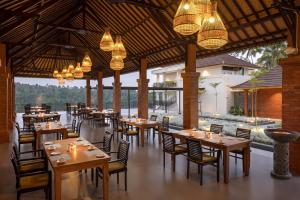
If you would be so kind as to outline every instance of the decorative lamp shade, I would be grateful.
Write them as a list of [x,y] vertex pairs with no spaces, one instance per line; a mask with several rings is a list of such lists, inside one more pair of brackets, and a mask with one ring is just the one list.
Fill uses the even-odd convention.
[[211,14],[211,1],[209,0],[194,0],[194,2],[196,9],[197,16],[196,19],[196,25],[197,23],[200,27],[200,30],[202,26],[205,18],[209,15]]
[[61,73],[63,79],[64,78],[65,78],[68,71],[66,68],[64,68]]
[[197,21],[197,10],[195,5],[194,0],[182,0],[178,8],[174,18],[173,21],[173,28],[174,30],[182,35],[190,35],[195,33],[200,30],[201,27],[196,23]]
[[60,86],[64,85],[65,84],[65,80],[63,79],[59,79],[58,81]]
[[53,75],[54,78],[57,78],[58,72],[58,70],[54,70]]
[[60,74],[62,73],[58,73],[56,76],[57,80],[63,79],[62,75]]
[[77,63],[77,65],[75,69],[73,74],[74,78],[83,78],[83,72],[80,66],[80,63]]
[[100,49],[102,49],[104,51],[112,51],[114,46],[114,42],[110,33],[110,29],[108,27],[107,29],[106,27],[105,32],[100,42]]
[[124,67],[124,63],[122,59],[118,59],[113,57],[110,63],[110,68],[117,71],[118,70],[122,70]]
[[118,59],[122,59],[126,58],[127,54],[126,55],[126,50],[122,42],[121,36],[117,36],[116,38],[116,42],[112,51],[112,57]]
[[70,64],[68,67],[68,72],[70,73],[74,73],[74,68],[75,70],[74,65]]
[[67,72],[66,76],[66,80],[72,81],[73,79],[74,81],[74,77],[72,73],[68,72]]
[[220,17],[217,12],[217,2],[213,1],[215,2],[212,2],[212,6],[211,15],[206,17],[204,21],[201,29],[198,34],[198,38],[197,41],[198,45],[206,49],[216,49],[220,48],[225,45],[228,41],[228,33]]
[[88,54],[86,54],[83,59],[82,62],[82,64],[81,68],[83,72],[89,72],[91,71],[92,63],[91,59]]

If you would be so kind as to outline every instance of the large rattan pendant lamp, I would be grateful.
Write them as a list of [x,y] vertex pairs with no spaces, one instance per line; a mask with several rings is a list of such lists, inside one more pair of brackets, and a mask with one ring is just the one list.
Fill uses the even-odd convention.
[[86,53],[82,61],[82,63],[81,68],[83,72],[89,72],[91,71],[92,63],[90,56],[89,57],[88,53]]
[[122,59],[126,58],[127,54],[126,56],[126,50],[122,42],[121,36],[116,36],[116,44],[115,42],[114,47],[112,51],[112,57],[118,59]]
[[102,49],[104,51],[112,51],[114,46],[114,42],[110,33],[110,29],[109,28],[105,28],[105,32],[100,42],[100,49]]
[[83,78],[83,72],[81,68],[80,64],[78,61],[76,68],[74,70],[74,74],[73,72],[74,78],[80,79],[78,78]]
[[117,71],[120,70],[122,70],[124,68],[124,64],[123,60],[115,57],[112,57],[112,59],[110,63],[110,68]]
[[173,28],[174,30],[182,35],[190,35],[196,33],[200,28],[199,24],[196,23],[197,19],[197,10],[195,5],[194,0],[182,0],[178,8],[173,21]]
[[57,78],[58,73],[59,74],[58,70],[54,70],[53,74],[53,78]]
[[201,29],[198,34],[198,38],[197,41],[198,45],[206,49],[216,49],[220,48],[225,45],[228,41],[228,33],[218,13],[217,12],[217,2],[212,0],[212,4],[211,15],[206,17],[204,21]]
[[63,68],[62,73],[61,71],[62,78],[66,78],[66,75],[68,71],[66,68]]
[[196,10],[197,15],[196,18],[196,24],[198,24],[200,28],[200,30],[202,26],[205,18],[209,15],[210,15],[211,11],[211,1],[209,0],[194,0],[194,2]]

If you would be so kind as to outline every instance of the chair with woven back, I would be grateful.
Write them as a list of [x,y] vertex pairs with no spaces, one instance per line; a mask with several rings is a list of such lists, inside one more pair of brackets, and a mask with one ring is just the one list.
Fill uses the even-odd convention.
[[155,140],[155,136],[156,132],[157,131],[159,135],[159,140],[161,143],[161,132],[164,131],[169,131],[169,117],[164,116],[162,120],[162,123],[158,126],[153,129],[153,141]]
[[[125,179],[125,191],[127,191],[127,169],[128,155],[130,143],[126,141],[121,139],[119,143],[118,150],[117,152],[110,152],[110,155],[116,154],[117,156],[117,158],[113,160],[109,161],[108,169],[109,175],[116,174],[117,174],[117,182],[119,185],[119,173],[124,172],[125,176],[124,181]],[[98,177],[102,178],[102,172],[101,168],[97,168],[96,171],[96,186],[98,186]]]
[[78,121],[74,132],[68,132],[68,136],[66,137],[71,138],[76,138],[80,137],[81,128],[83,121],[84,120],[79,120],[81,121]]
[[52,198],[52,193],[51,189],[52,179],[51,171],[47,171],[38,169],[38,170],[30,172],[22,172],[21,169],[22,168],[16,158],[14,154],[12,154],[10,159],[12,163],[15,172],[16,178],[16,180],[17,200],[19,200],[22,193],[25,193],[44,189],[46,195],[46,199],[51,200]]
[[20,127],[18,123],[16,121],[16,125],[15,126],[17,130],[18,136],[18,148],[20,151],[20,145],[23,144],[32,144],[32,149],[35,150],[36,141],[36,137],[33,131],[30,130],[32,129],[20,128]]
[[210,128],[210,132],[212,132],[216,134],[218,134],[222,132],[223,130],[223,125],[213,124],[211,124]]
[[191,138],[187,138],[187,179],[189,179],[189,176],[190,162],[196,163],[198,166],[198,173],[200,173],[200,185],[202,185],[203,181],[203,166],[210,165],[211,165],[217,168],[217,181],[219,182],[220,161],[221,152],[220,150],[216,150],[217,154],[217,156],[211,156],[209,155],[213,153],[211,151],[207,152],[203,152],[202,146],[199,140]]
[[[249,129],[237,128],[236,131],[236,137],[241,138],[247,139],[250,140],[251,134],[251,130]],[[244,160],[243,153],[244,153],[242,149],[238,150],[229,151],[231,152],[230,156],[235,158],[235,162],[237,165],[237,159],[241,159]],[[244,165],[243,167],[243,172],[244,170]]]
[[[156,121],[157,119],[157,115],[151,115],[149,119],[151,121]],[[150,129],[147,129],[147,138],[148,138],[150,131]],[[152,128],[153,132],[154,132],[154,128]],[[153,133],[153,134],[154,134],[155,133]]]
[[172,169],[175,173],[176,160],[176,156],[182,154],[187,153],[187,148],[180,143],[176,144],[176,142],[175,138],[173,134],[165,131],[162,131],[163,145],[163,165],[165,169],[165,153],[167,153],[171,154],[172,168]]
[[76,126],[76,121],[77,121],[75,117],[74,119],[73,119],[71,124],[65,124],[64,127],[68,129],[66,130],[69,132],[75,132]]
[[114,136],[116,132],[117,142],[119,138],[119,134],[122,137],[123,132],[124,134],[126,124],[123,124],[120,120],[120,118],[114,118],[112,122],[113,130],[113,132]]
[[133,137],[136,137],[137,142],[137,146],[139,146],[139,129],[140,128],[131,126],[125,122],[123,122],[122,125],[123,132],[121,134],[121,138],[123,139],[124,134],[126,138],[126,141],[129,141],[129,138],[131,138],[131,142],[133,142]]

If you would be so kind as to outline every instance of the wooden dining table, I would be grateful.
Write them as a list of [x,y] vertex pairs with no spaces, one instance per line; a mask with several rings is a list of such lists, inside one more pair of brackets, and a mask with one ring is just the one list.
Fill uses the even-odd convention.
[[44,134],[50,134],[57,133],[62,134],[64,140],[65,139],[66,139],[68,135],[67,128],[63,127],[61,123],[59,122],[44,122],[40,123],[34,123],[34,127],[36,136],[36,149],[39,149],[41,142],[41,135]]
[[145,129],[154,128],[158,126],[159,126],[159,122],[155,121],[152,121],[147,119],[131,118],[132,119],[126,118],[121,118],[120,121],[123,122],[127,123],[127,124],[135,127],[139,129],[141,141],[141,145],[144,146],[145,140]]
[[251,141],[247,139],[229,136],[222,136],[219,134],[215,134],[205,131],[195,131],[191,129],[186,129],[188,130],[182,130],[178,131],[176,130],[172,131],[175,137],[180,138],[178,139],[184,140],[188,137],[192,137],[199,140],[200,141],[202,145],[213,148],[218,149],[220,149],[223,153],[223,157],[224,179],[224,183],[229,183],[229,157],[230,151],[235,150],[242,150],[244,158],[243,161],[244,176],[248,176],[249,175],[250,163],[250,147]]
[[[110,159],[110,156],[94,146],[89,142],[83,138],[77,139],[73,138],[71,139],[57,140],[50,142],[43,143],[43,148],[45,149],[46,155],[52,168],[54,175],[54,184],[55,200],[59,200],[63,198],[61,198],[62,174],[70,172],[74,172],[86,169],[100,167],[103,173],[103,184],[102,188],[103,192],[103,200],[109,200],[109,182],[108,163]],[[65,159],[63,163],[58,162],[61,158]],[[93,147],[93,149],[89,151],[89,147]]]

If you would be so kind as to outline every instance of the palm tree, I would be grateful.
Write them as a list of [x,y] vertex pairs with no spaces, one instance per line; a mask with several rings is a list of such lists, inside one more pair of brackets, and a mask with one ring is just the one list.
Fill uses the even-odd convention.
[[277,43],[264,47],[264,49],[262,53],[262,56],[257,60],[257,64],[262,66],[266,68],[266,69],[270,69],[277,66],[281,58],[285,58],[287,56],[285,52],[285,50],[287,47],[287,43],[285,42],[280,42],[282,43]]
[[254,60],[257,56],[257,55],[262,53],[264,49],[263,47],[256,47],[254,48],[246,49],[236,52],[232,53],[232,55],[241,59],[249,62],[254,64],[255,62],[255,60]]
[[214,83],[209,83],[211,84],[209,85],[215,89],[216,103],[216,114],[217,112],[217,108],[218,104],[217,99],[218,94],[217,87],[222,83],[216,82]]

